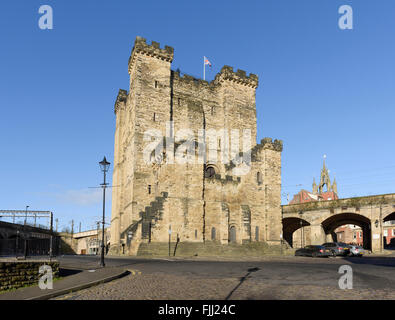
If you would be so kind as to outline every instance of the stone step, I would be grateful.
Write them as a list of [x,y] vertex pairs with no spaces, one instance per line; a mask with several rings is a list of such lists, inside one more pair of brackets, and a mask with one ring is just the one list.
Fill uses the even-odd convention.
[[[270,246],[263,242],[254,242],[242,245],[238,244],[222,244],[215,242],[208,241],[204,244],[201,242],[180,242],[177,247],[176,256],[192,256],[196,255],[201,256],[215,256],[219,255],[232,256],[260,256],[268,254],[279,254],[281,250],[280,246]],[[141,243],[138,251],[138,255],[153,255],[164,256],[168,255],[168,242],[156,242],[154,243]],[[171,242],[171,255],[173,255],[175,244],[175,242]]]

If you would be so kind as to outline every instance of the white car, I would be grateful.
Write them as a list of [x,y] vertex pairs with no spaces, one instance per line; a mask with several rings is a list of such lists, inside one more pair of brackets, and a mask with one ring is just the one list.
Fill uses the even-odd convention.
[[350,255],[353,256],[360,256],[360,257],[365,253],[363,247],[356,245],[349,245],[350,249]]

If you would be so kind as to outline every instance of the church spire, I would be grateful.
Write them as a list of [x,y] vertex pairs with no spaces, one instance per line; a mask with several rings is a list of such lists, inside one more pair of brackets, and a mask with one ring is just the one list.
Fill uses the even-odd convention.
[[318,187],[315,181],[315,178],[313,178],[313,182],[312,189],[313,194],[318,194]]
[[337,185],[335,177],[333,183],[332,187],[332,191],[337,194],[338,193],[337,190]]
[[324,155],[323,166],[322,171],[321,169],[321,174],[319,188],[319,193],[322,193],[324,185],[326,185],[327,189],[327,191],[330,191],[331,189],[331,184],[330,180],[329,173],[328,169],[326,168],[325,161],[326,155]]

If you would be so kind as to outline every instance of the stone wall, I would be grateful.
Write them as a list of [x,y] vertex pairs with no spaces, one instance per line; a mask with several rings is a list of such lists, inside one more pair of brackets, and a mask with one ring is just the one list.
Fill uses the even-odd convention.
[[[281,239],[281,163],[282,141],[266,138],[257,144],[256,137],[257,130],[255,92],[258,85],[258,77],[241,70],[234,71],[232,67],[224,66],[211,83],[170,69],[175,51],[166,45],[162,50],[158,43],[147,44],[145,39],[137,37],[129,61],[128,70],[130,75],[129,90],[119,90],[114,109],[116,117],[113,182],[118,187],[112,189],[111,246],[110,253],[120,253],[122,244],[128,246],[127,253],[136,252],[141,241],[165,242],[168,238],[170,227],[172,242],[179,236],[182,242],[193,242],[218,241],[222,244],[227,244],[231,241],[239,244],[254,241],[263,241],[274,244]],[[156,130],[166,141],[156,156],[161,160],[150,164],[144,157],[144,151],[149,144],[158,142],[145,135],[150,130]],[[194,163],[178,163],[173,160],[178,147],[188,140],[196,143],[193,154]],[[246,174],[235,173],[235,165],[230,161],[239,155],[239,151],[251,151],[250,171]],[[196,151],[204,145],[207,154],[217,155],[217,160],[199,161]],[[220,158],[224,145],[231,149],[237,145],[237,150],[227,161]],[[243,145],[243,132],[250,129],[251,137],[248,146]],[[217,132],[213,139],[202,137],[202,130]],[[209,166],[215,170],[214,177],[205,177],[205,171]],[[232,130],[236,130],[239,135],[232,135]]]
[[[176,257],[191,257],[195,256],[200,257],[213,257],[217,256],[238,257],[260,257],[268,255],[282,255],[293,254],[294,250],[290,249],[284,242],[281,249],[280,244],[274,245],[269,245],[264,242],[253,242],[242,245],[240,244],[232,244],[224,245],[217,241],[206,241],[205,243],[189,242],[182,242],[178,243],[175,254]],[[137,254],[139,256],[164,257],[169,255],[169,244],[165,242],[156,242],[154,243],[146,243],[140,244]],[[175,242],[171,242],[170,249],[170,256],[174,256],[174,251],[176,244]]]
[[58,277],[59,273],[59,262],[53,261],[35,261],[37,262],[29,261],[18,262],[0,262],[0,291],[19,288],[30,285],[37,284],[41,275],[39,274],[39,270],[40,266],[44,265],[48,265],[52,268],[53,274],[53,278]]
[[60,234],[61,239],[60,246],[60,253],[63,254],[77,254],[78,241],[77,240],[73,238],[72,234],[63,232],[61,233]]

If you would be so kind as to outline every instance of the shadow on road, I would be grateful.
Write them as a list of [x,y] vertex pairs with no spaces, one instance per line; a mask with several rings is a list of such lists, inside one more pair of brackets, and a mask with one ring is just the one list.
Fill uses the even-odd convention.
[[232,295],[241,285],[248,277],[251,273],[261,270],[259,268],[255,267],[253,268],[249,268],[247,274],[243,277],[240,278],[240,282],[239,283],[228,295],[225,299],[225,300],[229,300]]
[[391,267],[395,267],[395,257],[344,257],[341,259],[343,259],[350,262],[354,264],[364,264],[380,266]]
[[74,269],[69,269],[63,268],[59,268],[59,276],[62,277],[66,277],[72,275],[77,274],[83,271],[84,270]]

